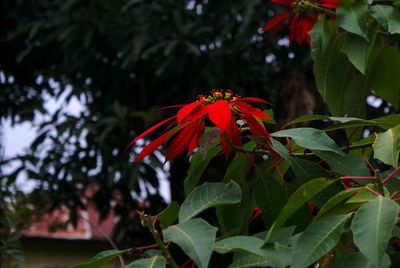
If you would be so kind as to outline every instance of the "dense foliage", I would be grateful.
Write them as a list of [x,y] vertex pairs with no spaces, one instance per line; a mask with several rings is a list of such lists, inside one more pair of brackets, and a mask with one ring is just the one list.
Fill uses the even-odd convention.
[[[142,138],[163,124],[174,119],[167,131],[143,148],[137,160],[142,160],[163,143],[168,143],[167,160],[172,159],[186,148],[190,154],[195,146],[199,149],[193,154],[184,184],[186,199],[180,204],[173,202],[159,214],[139,213],[143,226],[147,227],[157,244],[120,251],[116,249],[100,253],[88,262],[75,266],[81,268],[100,265],[126,253],[135,253],[141,257],[126,267],[185,267],[191,264],[198,267],[266,267],[306,267],[318,263],[319,267],[399,267],[399,211],[400,194],[399,190],[400,114],[393,114],[366,120],[364,99],[372,90],[379,96],[387,100],[397,110],[400,103],[400,51],[398,45],[400,11],[395,3],[385,3],[369,1],[342,2],[333,12],[333,1],[319,1],[273,0],[292,9],[288,14],[295,17],[292,21],[312,19],[312,29],[309,33],[314,74],[318,90],[328,106],[331,115],[305,115],[288,122],[279,130],[268,134],[264,124],[273,124],[268,111],[264,113],[253,105],[264,103],[260,98],[234,96],[231,91],[212,91],[210,96],[202,96],[196,101],[179,108],[177,116],[153,127],[138,137]],[[226,157],[229,164],[224,175],[210,182],[203,175],[217,156]],[[289,29],[302,37],[297,42],[307,40],[306,24],[299,23]],[[310,121],[322,121],[326,123],[324,128],[298,127],[298,124]],[[174,251],[176,245],[187,255],[187,260],[178,265]],[[263,224],[254,229],[254,222],[262,215]],[[344,135],[343,145],[335,141],[339,135]],[[223,255],[228,255],[223,266],[218,261]],[[204,129],[203,123],[215,125]],[[283,20],[275,18],[275,26]],[[177,148],[177,140],[182,141]]]

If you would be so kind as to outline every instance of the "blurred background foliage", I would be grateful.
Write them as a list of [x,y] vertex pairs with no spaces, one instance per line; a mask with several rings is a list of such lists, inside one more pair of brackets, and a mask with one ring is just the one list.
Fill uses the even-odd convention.
[[[311,61],[308,48],[288,45],[287,31],[282,31],[275,42],[268,43],[270,37],[261,31],[263,24],[276,13],[277,7],[264,0],[223,0],[217,1],[197,0],[117,0],[111,1],[75,0],[61,1],[39,0],[2,0],[0,4],[0,66],[1,78],[0,113],[1,119],[11,119],[12,123],[35,122],[39,130],[28,152],[11,159],[3,159],[1,166],[14,162],[14,172],[1,175],[2,199],[20,174],[36,181],[37,186],[30,197],[30,202],[43,211],[65,206],[71,209],[71,223],[76,221],[76,210],[93,201],[103,218],[112,210],[119,218],[114,239],[122,245],[143,245],[146,238],[136,217],[135,209],[146,207],[154,213],[166,205],[158,190],[157,168],[169,167],[161,164],[164,159],[152,156],[148,161],[134,165],[130,164],[136,149],[124,150],[134,136],[175,110],[159,110],[159,107],[191,102],[200,94],[206,94],[211,88],[232,88],[241,95],[261,97],[277,104],[273,109],[279,109],[279,92],[273,88],[294,76],[296,82],[299,75],[288,75],[295,70],[300,70],[306,78],[311,72]],[[86,107],[78,116],[66,115],[62,108],[53,113],[44,108],[48,97],[56,98],[65,97],[66,102],[75,96]],[[179,201],[182,197],[182,181],[186,174],[187,160],[181,158],[171,163],[168,174],[171,184],[172,198]],[[146,203],[137,201],[132,192],[147,192]],[[94,183],[99,186],[93,194],[85,194]],[[214,169],[213,174],[218,177],[218,169]]]

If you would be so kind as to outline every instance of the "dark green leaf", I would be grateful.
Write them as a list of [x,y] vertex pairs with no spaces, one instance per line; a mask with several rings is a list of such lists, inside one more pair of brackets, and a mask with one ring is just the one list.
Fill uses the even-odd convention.
[[267,239],[272,233],[283,225],[289,217],[301,207],[305,204],[316,195],[324,189],[336,181],[337,180],[327,180],[322,178],[320,179],[315,179],[304,184],[293,193],[290,197],[287,203],[280,213],[276,220],[273,224],[269,231]]
[[400,72],[400,51],[394,47],[388,46],[384,47],[371,68],[372,82],[375,91],[378,96],[384,99],[389,102],[397,109],[399,109],[399,104],[400,100],[399,96],[400,92],[400,76],[398,75]]
[[336,36],[332,41],[325,54],[315,59],[313,68],[317,86],[317,88],[325,102],[326,102],[332,115],[337,116],[342,116],[346,114],[344,108],[345,92],[356,70],[344,53],[341,52],[344,40],[342,36]]
[[216,145],[216,147],[211,148],[207,153],[205,158],[204,159],[200,150],[195,153],[192,158],[190,166],[187,172],[187,176],[185,177],[184,182],[185,195],[188,195],[196,186],[209,163],[220,151],[220,147]]
[[167,208],[162,211],[162,212],[158,214],[158,218],[164,228],[166,228],[175,222],[175,221],[178,217],[179,209],[180,208],[179,204],[175,201],[174,201],[170,203]]
[[361,188],[351,188],[340,192],[334,196],[329,199],[321,208],[316,216],[314,217],[313,222],[317,221],[330,211],[332,209],[338,206],[339,206],[352,196],[356,194]]
[[369,170],[364,162],[363,158],[345,154],[341,156],[335,153],[323,151],[313,150],[316,155],[328,163],[332,170],[339,174],[346,176],[370,176]]

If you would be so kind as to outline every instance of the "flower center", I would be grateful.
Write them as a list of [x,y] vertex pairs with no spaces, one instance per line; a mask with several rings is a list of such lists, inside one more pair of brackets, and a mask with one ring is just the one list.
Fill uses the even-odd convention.
[[211,94],[207,96],[201,95],[198,96],[198,100],[206,104],[210,104],[215,102],[219,100],[225,100],[229,103],[237,99],[239,96],[229,89],[225,90],[219,90],[215,89],[210,91]]
[[311,15],[315,13],[315,7],[318,6],[317,0],[296,0],[292,2],[291,7],[293,11],[297,16],[306,17]]

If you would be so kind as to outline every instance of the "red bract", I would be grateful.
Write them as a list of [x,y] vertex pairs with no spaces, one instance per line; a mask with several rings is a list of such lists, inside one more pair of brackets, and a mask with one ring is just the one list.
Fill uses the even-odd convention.
[[223,152],[227,155],[230,153],[230,147],[226,139],[236,146],[241,146],[240,129],[235,119],[241,119],[246,123],[253,135],[263,137],[268,144],[270,141],[270,136],[261,120],[270,120],[270,117],[259,109],[249,104],[253,102],[269,104],[261,99],[252,97],[244,98],[234,94],[231,90],[213,90],[208,97],[203,96],[199,96],[198,100],[183,106],[178,112],[176,116],[171,117],[153,126],[136,137],[131,143],[131,145],[155,130],[169,122],[170,122],[163,134],[144,147],[135,160],[135,162],[138,162],[158,148],[162,144],[168,143],[168,147],[166,155],[166,160],[174,159],[186,149],[190,155],[199,145],[199,141],[205,130],[205,122],[206,118],[220,130],[221,136],[221,144]]
[[304,39],[310,44],[311,40],[308,33],[312,28],[318,19],[321,13],[323,13],[325,9],[335,9],[340,1],[336,0],[270,0],[274,3],[287,7],[287,10],[275,16],[264,25],[263,30],[265,32],[273,29],[271,39],[276,35],[286,22],[287,22],[292,18],[290,25],[290,32],[289,39],[291,43],[295,39],[300,46]]

